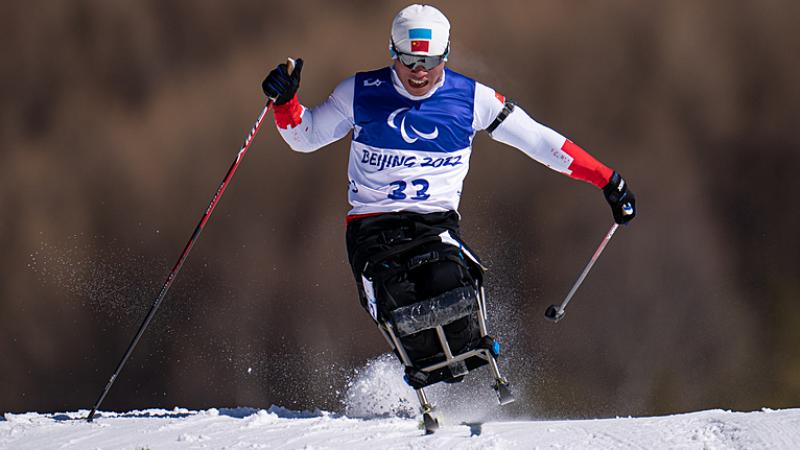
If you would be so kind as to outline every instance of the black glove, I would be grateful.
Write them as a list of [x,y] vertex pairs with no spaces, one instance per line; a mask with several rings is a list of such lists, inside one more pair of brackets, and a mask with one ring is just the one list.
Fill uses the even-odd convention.
[[608,184],[602,189],[605,197],[611,207],[615,222],[619,224],[626,224],[635,218],[636,213],[635,206],[635,197],[632,191],[629,190],[628,186],[619,173],[614,172]]
[[275,105],[281,105],[286,103],[292,99],[299,88],[301,71],[303,66],[303,60],[299,58],[295,62],[295,66],[291,74],[288,73],[288,68],[287,63],[279,64],[276,68],[271,71],[262,83],[262,89],[267,97],[273,99]]

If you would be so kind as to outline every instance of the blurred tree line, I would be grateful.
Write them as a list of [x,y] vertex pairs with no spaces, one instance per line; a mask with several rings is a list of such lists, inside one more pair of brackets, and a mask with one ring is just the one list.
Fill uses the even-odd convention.
[[[436,2],[453,24],[450,66],[516,100],[535,118],[561,132],[625,175],[639,199],[639,219],[618,233],[575,299],[568,318],[554,327],[541,318],[546,305],[560,301],[612,221],[600,192],[546,169],[516,151],[478,135],[461,207],[464,237],[490,265],[489,294],[495,329],[510,345],[513,358],[504,362],[524,394],[523,412],[552,417],[649,414],[718,407],[743,409],[796,406],[800,403],[800,268],[799,148],[795,138],[800,116],[800,3],[789,1],[554,1]],[[406,2],[323,2],[38,0],[0,3],[0,80],[0,246],[0,411],[87,409],[105,384],[261,107],[260,80],[288,55],[306,59],[300,96],[305,105],[318,104],[345,76],[388,64],[387,41],[392,17]],[[243,405],[335,408],[348,373],[384,350],[387,346],[357,302],[344,248],[348,138],[309,156],[292,153],[269,124],[261,131],[152,326],[103,406],[110,409]]]

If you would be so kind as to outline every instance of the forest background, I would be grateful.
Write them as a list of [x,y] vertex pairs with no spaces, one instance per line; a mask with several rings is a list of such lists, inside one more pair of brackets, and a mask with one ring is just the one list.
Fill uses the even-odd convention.
[[[450,67],[498,90],[623,174],[638,197],[639,218],[618,232],[576,297],[565,320],[556,326],[542,319],[546,305],[559,303],[611,223],[611,214],[599,190],[556,173],[482,134],[478,134],[461,204],[463,236],[490,267],[488,292],[492,323],[511,356],[501,362],[520,390],[519,412],[545,417],[640,415],[714,408],[754,409],[800,406],[800,224],[797,127],[800,122],[800,2],[771,0],[713,1],[436,1],[453,25]],[[406,2],[103,0],[46,1],[0,2],[0,80],[0,412],[73,410],[90,407],[132,337],[265,101],[259,87],[266,72],[289,56],[305,58],[300,98],[309,107],[323,101],[337,83],[355,72],[386,66],[390,22]],[[388,347],[358,303],[344,248],[348,138],[308,156],[290,151],[267,120],[154,322],[104,404],[105,408],[260,406],[337,409],[349,374]]]

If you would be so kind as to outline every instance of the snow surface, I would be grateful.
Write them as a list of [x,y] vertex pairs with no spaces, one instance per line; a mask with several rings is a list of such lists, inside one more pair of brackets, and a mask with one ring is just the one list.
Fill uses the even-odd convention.
[[495,449],[515,448],[540,449],[800,449],[800,409],[793,409],[744,413],[715,410],[663,417],[590,420],[493,422],[483,423],[447,423],[434,435],[425,436],[414,418],[387,418],[357,419],[325,412],[296,412],[272,406],[269,410],[242,408],[193,411],[177,408],[171,411],[153,409],[120,413],[105,413],[91,424],[84,421],[87,411],[53,414],[4,414],[5,420],[0,420],[0,449],[205,449],[318,448],[376,449],[381,448],[424,449],[434,448]]
[[[87,410],[62,413],[7,413],[0,417],[0,449],[297,449],[436,449],[500,449],[513,448],[538,449],[800,449],[800,409],[735,412],[714,410],[660,417],[548,421],[519,419],[508,413],[508,407],[500,407],[482,374],[477,372],[467,382],[456,385],[439,384],[426,390],[436,405],[442,427],[433,435],[426,436],[419,427],[416,395],[401,379],[402,368],[394,356],[384,355],[373,360],[355,373],[343,398],[343,412],[295,411],[275,406],[268,409],[248,408],[214,408],[202,411],[150,409],[119,413],[102,411],[91,424],[86,422]],[[516,386],[518,397],[524,390],[524,386]]]

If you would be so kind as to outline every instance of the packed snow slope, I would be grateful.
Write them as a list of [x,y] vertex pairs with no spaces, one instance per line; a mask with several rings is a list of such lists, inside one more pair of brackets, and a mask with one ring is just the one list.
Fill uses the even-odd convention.
[[[215,408],[202,411],[152,409],[122,413],[100,412],[92,424],[85,421],[88,411],[48,414],[34,413],[0,415],[0,450],[5,449],[289,449],[304,448],[327,449],[493,449],[519,448],[538,449],[800,449],[800,409],[772,410],[745,413],[716,410],[661,417],[550,421],[522,420],[510,414],[508,408],[499,406],[485,378],[479,373],[462,383],[452,385],[440,383],[426,390],[436,406],[441,428],[433,435],[426,436],[419,426],[418,403],[414,391],[402,381],[402,365],[390,354],[377,357],[356,371],[343,394],[341,414],[321,411],[300,412],[274,406],[266,410],[254,408]],[[525,383],[511,385],[517,393],[525,394]],[[535,410],[534,405],[522,405],[526,411]]]
[[493,422],[481,423],[447,423],[434,435],[424,435],[414,418],[388,418],[356,419],[324,412],[296,412],[277,407],[266,410],[244,408],[191,411],[185,409],[132,411],[125,413],[104,413],[91,424],[82,419],[88,411],[53,414],[6,414],[0,421],[0,448],[7,449],[277,449],[313,448],[360,449],[398,448],[409,449],[492,449],[520,448],[537,449],[800,449],[800,409],[772,410],[745,413],[716,410],[660,417],[589,420]]

